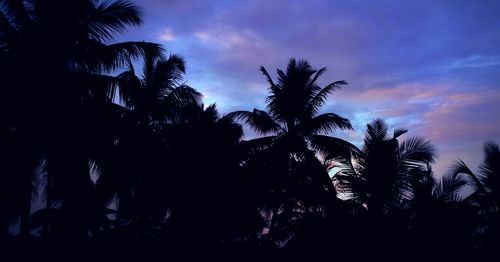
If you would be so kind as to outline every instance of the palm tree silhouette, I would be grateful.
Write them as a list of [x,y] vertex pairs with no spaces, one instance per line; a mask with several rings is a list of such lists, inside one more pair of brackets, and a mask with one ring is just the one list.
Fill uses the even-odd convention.
[[[115,69],[126,63],[130,57],[140,57],[146,49],[160,52],[161,48],[156,44],[141,42],[128,42],[111,44],[113,37],[125,30],[127,26],[135,26],[141,23],[139,9],[128,1],[101,2],[84,0],[73,1],[5,0],[1,2],[0,15],[0,66],[5,84],[2,89],[5,93],[0,102],[2,111],[2,135],[19,137],[17,141],[27,141],[31,142],[21,159],[10,162],[26,166],[28,170],[21,173],[21,169],[14,168],[7,174],[18,177],[24,177],[25,184],[31,184],[38,164],[46,162],[50,185],[61,189],[54,190],[48,201],[56,198],[65,200],[65,205],[74,218],[80,217],[78,209],[82,209],[91,184],[89,176],[89,151],[100,150],[88,147],[85,141],[99,140],[100,132],[89,132],[89,127],[96,126],[106,128],[98,114],[92,114],[108,106],[102,105],[110,102],[110,91],[114,83],[110,78],[101,74]],[[29,235],[30,198],[25,196],[22,206],[21,235]],[[29,196],[34,187],[30,186],[22,186],[26,190],[22,195]],[[47,161],[37,161],[43,158]]]
[[[315,156],[315,150],[323,151],[326,147],[340,155],[356,148],[344,140],[322,134],[337,130],[352,129],[349,120],[333,113],[319,114],[329,94],[347,83],[343,81],[335,81],[323,87],[318,86],[317,80],[326,71],[326,67],[315,71],[305,60],[297,61],[291,58],[285,71],[277,69],[278,79],[275,83],[265,68],[261,66],[261,71],[267,79],[270,86],[270,94],[267,99],[267,112],[256,109],[252,111],[238,111],[228,114],[239,120],[244,120],[256,133],[268,136],[243,142],[252,151],[257,151],[261,156],[255,156],[259,161],[249,161],[249,163],[261,165],[265,174],[271,174],[275,178],[265,177],[274,192],[280,192],[281,198],[275,202],[270,228],[273,228],[277,222],[278,213],[284,213],[284,210],[291,211],[297,204],[302,205],[307,204],[317,205],[321,202],[324,206],[325,197],[335,195],[335,190],[326,170]],[[310,203],[298,203],[308,198]],[[318,198],[312,202],[312,196]]]
[[335,159],[340,165],[341,169],[334,175],[334,179],[339,183],[338,188],[343,192],[353,197],[362,204],[366,204],[368,210],[373,213],[382,214],[387,211],[388,205],[404,197],[404,190],[413,172],[430,170],[430,164],[434,162],[436,157],[434,148],[430,142],[420,137],[412,137],[400,143],[396,139],[408,131],[405,129],[395,129],[391,139],[388,135],[389,127],[382,119],[377,119],[367,125],[363,148],[352,158],[345,159],[339,158]]
[[393,246],[399,245],[407,226],[405,222],[407,216],[403,212],[404,203],[412,199],[411,190],[414,189],[410,186],[413,179],[421,177],[431,172],[430,164],[435,161],[435,149],[429,141],[419,137],[413,137],[399,143],[398,138],[408,131],[404,129],[395,129],[392,137],[388,136],[389,126],[381,119],[376,119],[367,125],[363,147],[352,155],[327,158],[331,165],[338,168],[332,178],[339,192],[344,195],[346,204],[350,205],[357,219],[361,219],[355,230],[361,230],[364,246],[372,248],[382,245]]
[[130,61],[128,70],[122,73],[118,76],[119,82],[119,93],[121,100],[144,125],[159,128],[167,123],[177,120],[181,108],[186,105],[193,103],[197,104],[201,103],[201,94],[194,89],[181,82],[185,69],[185,63],[182,57],[175,55],[171,55],[166,58],[161,54],[157,54],[153,49],[152,53],[146,52],[144,59],[142,79],[136,76],[135,69]]
[[433,177],[431,170],[416,173],[411,177],[410,186],[406,188],[406,192],[409,197],[404,200],[400,208],[407,211],[408,218],[409,234],[414,239],[409,239],[416,249],[421,248],[425,245],[437,252],[448,252],[459,248],[463,251],[467,250],[477,245],[477,237],[484,219],[480,216],[480,212],[479,206],[474,203],[473,198],[464,194],[468,182],[463,178],[450,173],[439,178]]
[[[130,160],[130,163],[118,163],[114,166],[108,166],[108,174],[123,174],[119,175],[103,175],[97,182],[97,187],[107,202],[118,193],[119,206],[118,223],[128,223],[131,219],[136,227],[140,220],[148,220],[152,219],[161,224],[163,218],[158,219],[158,217],[164,216],[167,208],[164,202],[158,202],[164,195],[165,188],[160,188],[159,185],[165,185],[165,181],[171,172],[169,168],[172,151],[170,144],[173,138],[165,134],[165,129],[172,125],[176,125],[185,117],[182,113],[186,106],[197,105],[201,104],[201,94],[194,89],[181,82],[185,71],[185,64],[183,58],[177,55],[172,55],[165,57],[162,53],[158,54],[154,51],[146,50],[142,64],[143,73],[138,77],[130,59],[127,70],[118,75],[115,80],[117,84],[112,92],[118,94],[119,102],[123,107],[123,115],[131,125],[126,127],[121,142],[124,146],[122,150]],[[114,162],[113,158],[105,161],[100,165],[107,166],[106,162]],[[155,199],[151,199],[153,194]]]
[[483,151],[483,160],[479,167],[479,175],[475,174],[462,160],[458,160],[451,168],[450,174],[454,177],[465,176],[468,185],[472,187],[473,191],[467,198],[481,207],[481,213],[486,219],[486,231],[484,235],[487,247],[494,251],[496,242],[500,240],[500,217],[499,213],[500,207],[500,149],[497,143],[493,142],[488,142],[484,144]]

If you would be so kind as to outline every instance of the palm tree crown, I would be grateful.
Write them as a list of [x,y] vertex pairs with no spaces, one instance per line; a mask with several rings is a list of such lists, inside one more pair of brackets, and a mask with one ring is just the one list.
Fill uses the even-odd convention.
[[378,213],[384,212],[384,206],[398,201],[408,196],[407,187],[412,179],[420,174],[430,170],[430,164],[434,162],[436,158],[435,148],[430,142],[420,137],[412,137],[399,143],[397,138],[406,133],[407,129],[395,129],[392,137],[388,136],[389,127],[382,119],[377,119],[367,125],[363,148],[353,158],[343,159],[335,159],[339,163],[341,168],[338,173],[334,176],[334,180],[338,182],[338,188],[349,195],[354,197],[361,203],[367,204],[369,210],[373,210]]
[[128,108],[147,126],[158,126],[162,124],[171,123],[178,120],[183,107],[190,104],[201,104],[201,94],[194,89],[181,82],[185,71],[185,63],[183,58],[177,55],[171,55],[167,57],[161,54],[159,55],[154,52],[146,52],[144,57],[143,72],[141,77],[137,76],[134,67],[130,61],[128,70],[122,73],[118,76],[119,88],[119,94],[122,102]]
[[[268,136],[241,142],[242,146],[250,150],[249,159],[243,163],[249,175],[251,183],[257,187],[256,191],[268,195],[269,202],[257,204],[264,210],[270,210],[271,216],[269,227],[273,237],[286,242],[291,229],[297,225],[294,221],[297,217],[296,210],[311,210],[312,214],[324,215],[326,210],[335,211],[336,196],[333,184],[328,175],[326,167],[319,161],[317,153],[336,155],[343,155],[350,154],[356,148],[345,140],[325,135],[335,130],[353,129],[349,120],[333,113],[319,113],[325,104],[329,94],[347,83],[343,81],[335,81],[323,87],[318,86],[317,80],[327,69],[313,70],[307,61],[297,61],[293,58],[289,61],[286,71],[277,69],[278,78],[275,83],[265,68],[261,66],[261,71],[267,79],[269,86],[269,95],[267,99],[267,111],[255,109],[251,111],[238,111],[228,114],[229,117],[245,121],[256,133]],[[305,215],[300,217],[309,217],[309,211]],[[272,174],[263,178],[262,174]]]
[[261,71],[267,79],[270,86],[269,89],[270,94],[267,98],[267,112],[262,110],[255,109],[252,111],[237,111],[230,114],[231,116],[245,121],[256,133],[264,135],[273,134],[270,138],[285,137],[301,144],[297,149],[302,150],[308,146],[303,142],[309,141],[312,147],[318,149],[327,142],[331,142],[331,144],[342,144],[350,148],[348,143],[332,137],[326,138],[320,134],[328,133],[335,130],[352,129],[352,126],[349,120],[333,113],[327,113],[319,114],[329,95],[335,90],[348,83],[344,81],[335,81],[321,88],[317,83],[318,78],[326,71],[326,67],[318,70],[312,69],[308,62],[303,60],[297,62],[293,57],[289,62],[286,71],[277,68],[278,81],[275,83],[265,68],[261,66]]

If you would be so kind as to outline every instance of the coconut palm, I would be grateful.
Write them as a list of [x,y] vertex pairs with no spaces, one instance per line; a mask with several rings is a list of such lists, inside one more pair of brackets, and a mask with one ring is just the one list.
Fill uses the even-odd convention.
[[404,203],[412,198],[410,182],[414,179],[430,172],[430,165],[435,159],[435,149],[429,141],[419,137],[412,137],[400,143],[397,139],[408,131],[404,129],[395,129],[393,135],[389,137],[389,127],[382,119],[376,119],[367,125],[363,147],[357,154],[352,156],[331,158],[333,165],[338,168],[332,179],[340,193],[346,198],[347,203],[357,205],[364,208],[355,208],[355,216],[362,221],[358,226],[363,226],[364,245],[368,247],[395,246],[400,246],[402,235],[406,230],[408,217],[402,208]]
[[395,129],[392,137],[388,136],[389,129],[388,125],[381,119],[377,119],[367,125],[363,148],[359,152],[359,154],[348,159],[339,158],[335,159],[339,164],[340,169],[333,177],[337,184],[340,191],[356,199],[359,203],[364,204],[371,213],[381,214],[385,213],[390,206],[407,196],[405,190],[412,176],[416,172],[426,171],[430,170],[430,164],[434,162],[436,157],[435,149],[430,142],[420,137],[412,137],[400,143],[397,138],[406,133],[407,129]]
[[124,105],[134,114],[143,125],[152,127],[156,129],[160,128],[167,123],[177,120],[180,109],[184,106],[192,103],[197,104],[201,103],[201,94],[194,89],[181,82],[185,71],[185,62],[183,58],[177,55],[171,55],[167,57],[161,54],[147,52],[144,57],[143,70],[141,77],[137,76],[134,67],[130,61],[128,70],[118,75],[119,84],[118,89],[119,96]]
[[[302,150],[307,147],[306,142],[310,142],[314,144],[318,143],[317,139],[319,135],[340,129],[352,129],[349,120],[333,113],[327,113],[319,114],[329,95],[335,90],[348,83],[344,81],[336,81],[329,84],[322,88],[316,83],[318,79],[326,70],[326,68],[315,70],[311,68],[307,61],[297,61],[292,58],[288,64],[286,72],[277,68],[278,80],[276,84],[265,68],[261,66],[261,72],[265,75],[270,86],[270,94],[267,99],[267,112],[256,109],[252,111],[238,111],[231,113],[231,115],[246,122],[256,133],[263,135],[274,134],[268,138],[287,137],[290,141],[288,142],[297,142],[291,145],[291,150]],[[330,137],[332,141],[339,142],[339,140]]]
[[[76,1],[4,0],[0,2],[0,50],[2,78],[1,119],[2,139],[12,136],[20,136],[19,140],[32,142],[24,151],[33,155],[24,159],[41,159],[45,155],[49,168],[51,185],[60,184],[59,188],[81,188],[77,190],[61,190],[58,197],[66,200],[65,206],[72,206],[77,210],[89,189],[82,189],[91,185],[89,175],[89,151],[99,151],[99,148],[90,147],[85,141],[100,140],[92,135],[101,135],[102,132],[84,133],[92,127],[107,128],[101,124],[108,122],[94,119],[98,115],[93,113],[108,106],[102,105],[110,102],[110,87],[114,85],[113,79],[100,74],[115,69],[127,62],[130,57],[138,57],[147,51],[158,52],[162,49],[156,44],[137,42],[112,43],[114,37],[125,30],[127,26],[135,26],[141,23],[139,8],[127,1],[101,1],[80,0]],[[23,205],[21,230],[24,236],[29,234],[29,226],[30,201],[26,200]],[[40,161],[27,160],[23,165],[34,171]],[[23,179],[31,184],[34,172],[25,172],[30,178]],[[34,187],[25,186],[27,191],[23,194],[29,196]],[[7,175],[20,177],[15,170]]]
[[312,207],[319,212],[324,212],[325,206],[335,198],[335,190],[326,170],[316,156],[316,152],[322,152],[328,147],[330,153],[343,154],[349,154],[356,148],[344,140],[326,135],[333,131],[352,129],[349,120],[334,113],[321,113],[321,109],[325,104],[329,95],[334,91],[347,84],[345,81],[335,81],[323,87],[318,86],[317,80],[326,72],[326,68],[315,70],[305,60],[297,61],[291,58],[285,71],[277,69],[278,78],[276,83],[265,68],[261,66],[261,71],[268,81],[270,94],[267,99],[267,111],[255,109],[251,111],[238,111],[230,113],[229,115],[245,122],[258,134],[267,136],[243,142],[252,152],[246,165],[253,178],[262,182],[251,183],[267,193],[268,199],[261,205],[263,209],[270,208],[271,220],[269,227],[274,229],[279,221],[278,216],[291,218],[295,208],[300,206],[307,208]]
[[[185,71],[185,63],[181,56],[175,55],[168,56],[147,50],[142,60],[143,73],[138,76],[131,60],[128,61],[128,68],[114,79],[117,84],[113,86],[111,93],[118,95],[118,102],[123,110],[123,116],[132,125],[126,128],[121,141],[121,159],[125,158],[130,159],[129,163],[116,163],[112,166],[108,163],[114,163],[113,156],[109,157],[102,155],[107,160],[99,161],[100,173],[116,174],[101,176],[97,182],[97,187],[105,201],[111,201],[116,195],[119,205],[118,220],[122,223],[141,217],[153,217],[145,211],[139,211],[143,206],[156,204],[163,207],[165,203],[159,203],[149,199],[150,203],[143,203],[145,195],[152,194],[151,189],[157,193],[164,190],[159,188],[165,183],[151,183],[162,178],[166,180],[170,173],[169,168],[172,151],[169,144],[171,137],[165,135],[164,128],[179,120],[181,110],[188,105],[200,105],[201,95],[197,91],[181,82]],[[155,196],[156,200],[162,197]]]
[[339,130],[352,129],[349,120],[333,113],[326,113],[320,114],[320,110],[324,106],[329,95],[335,90],[348,83],[344,81],[335,81],[322,88],[318,86],[317,80],[327,69],[313,70],[307,61],[297,61],[293,58],[289,61],[286,72],[277,68],[278,82],[274,82],[265,68],[261,66],[261,71],[266,77],[270,86],[270,94],[267,99],[267,112],[256,109],[252,111],[238,111],[228,114],[237,119],[245,121],[257,134],[266,135],[272,135],[246,142],[257,147],[264,147],[272,145],[283,145],[286,152],[298,155],[305,152],[310,148],[322,151],[326,147],[338,149],[342,153],[356,148],[348,142],[334,137],[322,135],[332,131]]

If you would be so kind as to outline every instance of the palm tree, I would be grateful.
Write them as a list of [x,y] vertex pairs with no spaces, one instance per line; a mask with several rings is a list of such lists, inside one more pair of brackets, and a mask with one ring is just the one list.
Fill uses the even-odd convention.
[[398,138],[408,131],[404,129],[395,129],[393,136],[388,136],[389,126],[382,119],[376,119],[367,125],[363,147],[355,155],[349,156],[331,157],[327,158],[333,166],[339,168],[332,178],[337,188],[346,200],[346,204],[353,206],[354,214],[359,224],[355,227],[361,227],[361,234],[366,247],[382,247],[402,245],[398,239],[402,238],[407,226],[406,222],[408,217],[403,207],[406,202],[412,199],[411,182],[415,179],[431,173],[430,165],[435,159],[435,149],[429,141],[419,137],[413,137],[399,143]]
[[[128,69],[120,74],[114,79],[117,83],[111,93],[118,95],[118,102],[124,112],[123,116],[131,125],[125,129],[130,133],[125,132],[121,138],[122,149],[120,154],[130,160],[130,163],[117,163],[113,165],[108,164],[115,162],[112,157],[99,163],[102,173],[122,175],[102,175],[97,182],[97,188],[102,195],[105,202],[111,200],[117,194],[119,213],[118,223],[127,223],[131,220],[148,219],[159,216],[156,212],[153,216],[145,210],[147,206],[151,206],[150,210],[160,209],[159,213],[165,215],[166,209],[165,203],[157,202],[158,199],[164,198],[161,180],[166,180],[170,172],[169,168],[172,151],[170,144],[173,138],[166,136],[164,131],[169,125],[176,124],[181,120],[181,112],[187,105],[199,105],[201,100],[201,94],[194,89],[181,82],[185,71],[185,63],[181,56],[175,55],[165,56],[161,53],[151,52],[147,50],[143,58],[143,73],[138,77],[130,59]],[[155,199],[150,199],[153,194]]]
[[181,82],[185,71],[185,62],[183,58],[177,55],[171,55],[166,58],[161,54],[147,52],[144,57],[143,72],[142,76],[138,77],[131,62],[129,62],[129,69],[118,76],[119,84],[119,95],[121,100],[128,109],[130,109],[142,124],[156,129],[160,128],[167,123],[177,120],[180,109],[184,106],[193,103],[198,105],[201,101],[201,94],[194,89]]
[[340,191],[355,199],[359,204],[364,204],[370,213],[382,215],[389,210],[390,206],[407,197],[405,190],[415,172],[421,172],[430,170],[430,164],[434,162],[436,157],[435,149],[429,141],[419,137],[413,137],[399,143],[397,138],[406,133],[407,129],[395,129],[392,138],[388,136],[389,127],[382,119],[377,119],[367,125],[363,147],[356,156],[349,158],[340,158],[334,159],[339,163],[340,169],[333,177]]
[[423,172],[415,173],[412,177],[411,186],[406,189],[407,193],[411,198],[406,199],[401,206],[402,209],[408,211],[409,233],[412,238],[407,240],[409,245],[413,245],[416,250],[425,246],[426,249],[432,248],[436,252],[447,252],[453,250],[460,250],[464,251],[477,245],[475,238],[480,229],[483,220],[480,216],[479,208],[470,196],[464,195],[464,191],[468,182],[462,177],[451,174],[447,174],[439,178],[433,177],[431,170]]
[[275,198],[270,227],[273,228],[278,219],[278,214],[286,213],[298,205],[316,206],[318,210],[324,210],[318,204],[325,205],[325,198],[331,200],[328,195],[335,197],[335,190],[326,170],[315,155],[317,151],[322,152],[327,147],[338,154],[349,154],[355,147],[341,139],[325,135],[336,130],[352,129],[349,120],[333,113],[320,113],[329,95],[335,90],[347,84],[345,81],[335,81],[323,87],[318,86],[317,80],[325,72],[326,68],[315,70],[305,60],[297,61],[293,58],[289,61],[286,71],[277,69],[278,79],[275,83],[265,68],[261,66],[261,71],[268,80],[270,94],[267,99],[267,111],[255,109],[251,111],[238,111],[228,114],[240,120],[244,120],[256,133],[263,135],[271,135],[243,142],[252,152],[256,152],[248,161],[247,165],[253,174],[273,174],[263,177],[261,181],[268,181],[269,191]]
[[[111,99],[110,88],[115,83],[101,73],[116,69],[128,61],[129,57],[138,57],[147,51],[152,52],[160,52],[161,48],[155,44],[142,42],[128,42],[111,44],[113,37],[125,30],[127,26],[135,26],[141,23],[139,8],[127,1],[122,0],[107,2],[84,0],[73,1],[11,0],[1,0],[0,5],[0,67],[3,80],[1,106],[2,138],[9,136],[19,136],[19,141],[30,141],[29,147],[25,148],[26,161],[18,160],[23,166],[28,166],[30,170],[36,170],[37,164],[45,161],[31,161],[46,156],[51,184],[59,184],[59,188],[71,188],[79,190],[61,190],[59,195],[53,193],[52,197],[65,198],[65,206],[74,206],[74,218],[79,217],[78,213],[90,185],[89,170],[89,151],[100,150],[86,145],[86,141],[95,139],[102,132],[86,133],[91,125],[105,128],[100,121],[96,121],[94,112],[107,106]],[[22,235],[28,235],[30,206],[30,201],[27,197],[22,206]],[[25,172],[27,184],[32,182],[34,172]],[[22,195],[29,195],[33,188],[25,185],[26,191]],[[12,170],[9,176],[21,176],[17,170]],[[1,156],[9,153],[4,151]]]
[[484,237],[487,244],[491,249],[500,238],[500,217],[499,213],[500,207],[500,149],[497,143],[493,142],[488,142],[484,144],[483,155],[483,160],[479,168],[479,174],[475,174],[462,160],[458,160],[451,168],[451,175],[455,177],[461,176],[465,176],[468,185],[472,187],[473,192],[467,197],[481,207],[481,213],[487,220]]

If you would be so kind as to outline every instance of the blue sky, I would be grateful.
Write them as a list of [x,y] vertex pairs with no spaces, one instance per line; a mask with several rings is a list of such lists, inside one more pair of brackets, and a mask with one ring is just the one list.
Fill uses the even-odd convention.
[[500,0],[408,1],[381,0],[377,1],[288,1],[256,0],[252,1],[200,0],[143,0],[135,2],[143,8],[144,25],[131,30],[119,40],[142,40],[162,43],[168,52],[181,54],[187,61],[187,83],[202,92],[206,103],[215,103],[222,112],[264,108],[267,91],[266,81],[258,70],[261,64],[274,73],[276,67],[284,68],[290,57],[308,60],[314,68],[328,67],[320,82],[324,84],[338,80],[346,80],[350,85],[331,95],[325,111],[337,113],[352,120],[356,131],[333,134],[360,145],[366,124],[376,117],[385,119],[394,127],[404,127],[410,130],[405,136],[424,136],[432,141],[439,150],[439,161],[434,170],[442,174],[453,160],[461,158],[474,167],[480,163],[482,144],[489,140],[500,141]]

